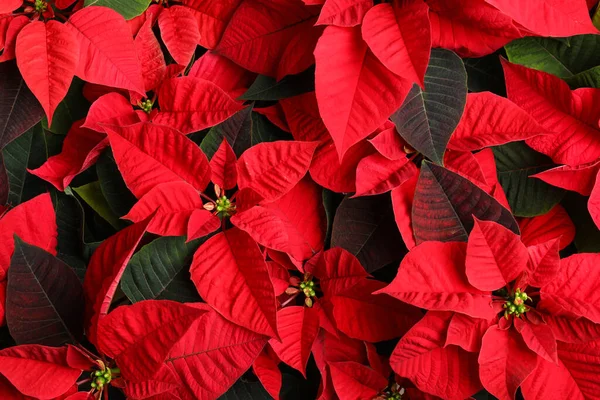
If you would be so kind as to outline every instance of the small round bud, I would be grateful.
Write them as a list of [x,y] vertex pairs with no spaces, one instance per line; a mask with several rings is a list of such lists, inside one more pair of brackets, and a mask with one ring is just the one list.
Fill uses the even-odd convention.
[[97,387],[96,383],[92,382],[90,386],[93,388],[96,388]]
[[95,371],[95,376],[99,377],[100,376],[104,373],[101,371]]

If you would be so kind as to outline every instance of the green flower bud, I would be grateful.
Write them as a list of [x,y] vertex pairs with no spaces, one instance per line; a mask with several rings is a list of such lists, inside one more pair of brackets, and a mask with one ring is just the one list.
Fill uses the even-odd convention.
[[101,371],[95,371],[94,375],[98,377],[102,375],[104,373]]

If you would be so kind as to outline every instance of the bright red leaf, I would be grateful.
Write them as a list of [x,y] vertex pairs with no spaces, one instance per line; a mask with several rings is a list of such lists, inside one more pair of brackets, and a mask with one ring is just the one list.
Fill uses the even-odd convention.
[[175,62],[181,65],[187,65],[191,59],[193,55],[200,38],[200,32],[198,22],[190,8],[182,6],[174,6],[167,8],[163,8],[158,17],[158,23],[164,43]]

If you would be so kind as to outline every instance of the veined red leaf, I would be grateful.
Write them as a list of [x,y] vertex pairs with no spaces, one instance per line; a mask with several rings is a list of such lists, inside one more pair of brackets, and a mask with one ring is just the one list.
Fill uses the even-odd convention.
[[135,223],[139,222],[147,218],[155,212],[154,218],[148,226],[147,231],[153,233],[163,236],[181,236],[187,233],[189,219],[194,211],[202,207],[202,202],[197,190],[189,184],[185,182],[167,182],[156,186],[143,196],[123,218],[131,221]]
[[87,128],[95,131],[105,133],[105,127],[100,124],[110,125],[115,124],[122,119],[129,118],[133,120],[137,119],[139,121],[130,102],[118,92],[112,92],[107,94],[103,95],[93,102],[86,117],[85,122],[82,126],[83,128]]
[[474,217],[475,225],[469,236],[466,257],[466,274],[471,285],[485,291],[493,291],[501,288],[518,277],[527,266],[529,258],[527,249],[521,241],[519,236],[502,226],[494,222],[481,221]]
[[343,27],[352,27],[361,24],[367,11],[373,7],[373,0],[323,0],[325,3],[322,8],[316,25],[333,25]]
[[[470,285],[464,272],[467,244],[455,242],[442,243],[438,242],[425,242],[412,249],[403,260],[397,275],[389,285],[375,293],[384,293],[410,304],[431,310],[460,312],[475,317],[489,319],[494,317],[496,313],[491,306],[491,294],[480,290]],[[436,265],[436,269],[432,269],[430,265]]]
[[200,31],[199,45],[212,50],[217,45],[230,19],[242,0],[224,0],[216,2],[208,0],[183,0],[182,3],[192,10],[197,20]]
[[540,179],[548,184],[576,192],[584,196],[589,196],[595,186],[597,174],[600,169],[600,161],[593,162],[574,166],[566,165],[556,167],[531,176],[533,178]]
[[162,365],[171,349],[186,333],[192,325],[196,321],[209,310],[192,307],[172,301],[147,300],[128,306],[118,307],[99,322],[98,329],[98,347],[105,354],[116,360],[124,378],[131,381],[138,382],[151,378]]
[[345,291],[364,279],[369,276],[356,257],[347,251],[339,247],[335,247],[324,252],[321,259],[317,263],[314,269],[308,271],[319,278],[321,288],[324,294],[325,298],[329,298]]
[[63,143],[62,151],[57,155],[51,157],[39,168],[33,170],[29,170],[30,173],[50,183],[60,191],[64,191],[66,187],[70,185],[71,181],[79,174],[94,164],[103,151],[109,144],[105,134],[81,127],[76,122],[69,131]]
[[535,287],[542,287],[553,280],[560,267],[560,256],[559,252],[560,248],[560,238],[556,238],[534,246],[528,247],[529,258],[528,267],[528,284]]
[[219,55],[211,52],[206,52],[193,65],[188,74],[189,77],[199,78],[210,81],[214,83],[226,92],[233,98],[236,98],[245,92],[255,79],[255,74],[244,69],[225,57]]
[[67,363],[67,354],[70,347],[49,347],[37,345],[23,345],[4,349],[0,351],[0,373],[23,395],[41,399],[51,399],[61,396],[74,386],[82,370],[70,367]]
[[466,241],[468,233],[473,227],[473,217],[483,220],[496,222],[508,228],[514,233],[519,233],[518,225],[510,212],[491,196],[468,180],[442,167],[426,162],[422,166],[413,201],[412,216],[412,227],[417,244],[430,240],[447,241]]
[[224,91],[212,82],[197,78],[187,77],[169,79],[161,85],[157,94],[160,101],[160,113],[154,118],[153,122],[172,127],[186,134],[213,126],[225,120],[242,109],[242,106],[229,97]]
[[479,376],[484,387],[492,394],[501,399],[514,399],[517,389],[536,367],[538,355],[529,349],[519,334],[513,329],[502,330],[497,326],[491,326],[483,337],[479,360]]
[[468,93],[465,110],[463,116],[451,137],[447,148],[463,151],[472,151],[481,149],[485,147],[501,145],[509,142],[523,140],[539,135],[548,134],[547,130],[542,127],[528,114],[515,104],[505,98],[489,92]]
[[[276,302],[272,283],[269,274],[268,268],[258,246],[249,235],[237,228],[233,228],[214,236],[203,244],[195,254],[190,271],[192,279],[202,298],[226,318],[239,325],[259,333],[273,337],[277,336]],[[253,309],[252,313],[241,312],[248,309]]]
[[237,172],[236,168],[237,158],[232,148],[225,137],[221,144],[211,159],[210,164],[212,175],[212,182],[218,185],[225,190],[233,189],[237,184]]
[[362,27],[362,35],[371,50],[380,61],[392,72],[424,88],[424,78],[428,63],[431,49],[431,37],[429,19],[429,8],[423,0],[399,0],[392,3],[379,4],[367,11]]
[[337,294],[330,299],[333,306],[333,315],[338,329],[350,337],[369,342],[377,342],[394,339],[403,336],[424,314],[417,308],[400,302],[385,295],[377,295],[372,293],[384,288],[387,284],[377,281],[364,279],[343,292]]
[[15,51],[16,44],[18,36],[21,30],[31,22],[29,18],[25,15],[21,15],[11,19],[5,34],[4,49],[0,58],[0,62],[4,62],[15,59],[16,56]]
[[8,282],[6,294],[6,318],[10,333],[17,344],[41,344],[51,346],[60,346],[66,343],[77,343],[83,336],[84,299],[82,286],[76,274],[70,267],[41,248],[25,243],[15,235],[15,248],[8,274]]
[[544,323],[538,324],[534,324],[528,321],[527,322],[520,318],[514,318],[514,325],[516,329],[521,335],[527,347],[541,357],[548,361],[556,363],[558,362],[557,353],[557,343],[551,328]]
[[[430,312],[400,340],[390,359],[390,363],[393,369],[398,375],[408,378],[422,391],[443,398],[457,400],[467,398],[482,389],[478,377],[477,354],[467,352],[456,346],[451,345],[444,347],[444,334],[453,313]],[[445,371],[441,375],[439,371]]]
[[133,399],[172,400],[179,400],[181,399],[172,393],[180,386],[180,381],[176,375],[167,365],[163,363],[159,370],[155,374],[152,378],[139,382],[127,381],[124,390],[125,394]]
[[512,19],[494,7],[480,0],[427,0],[427,4],[430,8],[430,15],[432,39],[432,47],[440,47],[455,51],[462,57],[480,57],[494,52],[512,40],[522,36]]
[[[241,327],[228,321],[212,309],[202,317],[181,339],[170,351],[165,363],[179,378],[181,385],[175,392],[183,399],[216,399],[222,394],[250,367],[265,345],[268,338]],[[198,308],[208,308],[202,305],[197,305]]]
[[204,209],[198,209],[193,211],[189,219],[187,230],[188,242],[195,239],[205,236],[217,230],[221,225],[221,221],[218,216]]
[[544,243],[553,239],[560,238],[560,248],[561,250],[568,246],[573,240],[575,236],[575,227],[565,209],[561,206],[557,205],[547,213],[541,216],[530,218],[524,218],[519,221],[521,233],[521,239],[525,245],[532,246]]
[[181,65],[187,65],[191,59],[193,55],[200,38],[200,32],[198,22],[190,8],[182,6],[174,6],[167,8],[163,8],[158,17],[158,23],[164,43],[175,62]]
[[306,69],[314,62],[313,50],[322,29],[312,27],[317,20],[318,8],[314,7],[307,7],[298,0],[243,0],[232,17],[215,51],[248,70],[261,74],[275,77],[279,80],[287,75],[300,73]]
[[547,396],[575,400],[583,400],[586,398],[584,394],[585,391],[573,377],[562,361],[554,362],[550,362],[542,359],[538,359],[537,367],[533,372],[521,385],[521,391],[526,398],[543,398]]
[[585,398],[593,398],[597,392],[599,388],[597,381],[593,378],[600,370],[600,342],[598,340],[583,344],[567,344],[559,343],[558,350],[559,359],[563,363],[569,374],[579,387]]
[[266,346],[256,359],[252,365],[252,369],[254,373],[258,378],[265,389],[275,400],[279,400],[279,396],[282,385],[282,374],[278,367],[279,361],[273,351],[269,346]]
[[105,240],[95,251],[87,268],[83,285],[86,302],[87,336],[92,343],[96,343],[98,321],[107,315],[113,297],[125,268],[147,229],[152,217],[130,226],[122,230]]
[[485,0],[485,1],[512,18],[528,30],[540,36],[552,36],[563,37],[582,34],[597,34],[598,32],[592,24],[586,4],[585,0],[533,0],[525,3],[515,0]]
[[394,125],[391,127],[383,130],[373,138],[368,140],[375,148],[379,154],[391,160],[396,160],[401,159],[407,156],[405,148],[407,148],[407,144],[404,140],[398,133]]
[[304,142],[279,141],[267,143],[261,143],[247,150],[240,158],[237,163],[238,185],[240,189],[249,188],[261,196],[266,201],[273,201],[279,198],[293,188],[304,176],[307,172],[317,145],[315,142]]
[[153,188],[162,183],[183,181],[188,183],[200,191],[204,190],[210,181],[210,168],[207,158],[197,145],[176,130],[163,126],[146,123],[140,123],[126,127],[107,127],[107,131],[115,159],[127,185],[136,197],[140,198],[146,194]]
[[123,17],[114,10],[104,7],[91,6],[83,8],[72,15],[68,22],[68,26],[72,28],[80,45],[80,59],[75,74],[84,80],[93,83],[136,91],[141,95],[145,95],[144,84],[139,61],[137,55],[131,31]]
[[79,54],[80,48],[79,43],[72,31],[63,24],[57,21],[51,21],[43,22],[37,21],[31,23],[22,29],[17,39],[16,46],[17,63],[25,81],[44,109],[48,120],[48,126],[51,126],[55,109],[67,94],[77,66],[79,61]]
[[152,29],[152,21],[150,18],[142,25],[135,38],[134,42],[137,54],[141,64],[142,73],[144,81],[144,85],[146,92],[151,91],[157,88],[164,78],[166,73],[166,62],[160,45]]
[[329,368],[334,387],[337,394],[341,400],[355,400],[375,398],[387,385],[387,378],[368,367],[353,361],[330,363]]
[[596,286],[600,278],[600,270],[595,267],[600,261],[600,254],[584,253],[573,255],[561,260],[560,268],[555,278],[541,289],[541,295],[542,301],[550,301],[566,312],[580,317],[584,317],[596,323],[600,323],[600,292],[596,290]]
[[356,190],[355,197],[369,195],[374,195],[384,193],[390,190],[394,189],[414,176],[419,172],[416,167],[409,158],[405,157],[397,160],[390,160],[384,156],[377,153],[368,156],[364,158],[358,163],[356,171]]
[[325,29],[315,49],[316,67],[316,94],[321,116],[334,141],[340,161],[350,147],[366,137],[384,122],[403,102],[411,87],[410,82],[401,78],[390,71],[375,57],[361,37],[360,27],[348,28],[330,26]]
[[463,314],[453,313],[447,329],[447,334],[444,347],[451,345],[455,345],[460,347],[469,352],[478,353],[481,347],[481,339],[489,327],[496,322],[493,320],[487,320],[479,318],[473,318]]
[[397,188],[396,188],[391,191],[391,197],[395,221],[404,242],[408,250],[412,249],[416,245],[416,241],[412,226],[412,212],[414,195],[418,181],[419,175],[416,175],[405,182]]
[[301,372],[306,378],[306,365],[311,352],[312,346],[319,331],[319,317],[317,309],[300,306],[283,307],[277,314],[278,318],[278,328],[281,341],[276,338],[271,339],[269,343],[280,360]]

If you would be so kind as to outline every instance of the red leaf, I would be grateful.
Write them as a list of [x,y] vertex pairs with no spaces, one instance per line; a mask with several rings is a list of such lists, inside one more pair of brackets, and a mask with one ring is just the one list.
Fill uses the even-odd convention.
[[334,318],[338,329],[350,337],[369,342],[379,342],[403,336],[422,316],[422,312],[417,308],[404,304],[384,295],[375,295],[374,292],[382,289],[386,284],[378,281],[365,279],[360,281],[349,289],[332,297],[331,302],[334,308]]
[[592,24],[585,0],[534,0],[527,2],[521,2],[517,0],[487,0],[485,1],[512,18],[528,30],[540,36],[552,36],[563,37],[581,34],[597,34],[598,32]]
[[387,378],[381,375],[370,368],[353,361],[330,363],[329,368],[335,390],[341,400],[358,400],[375,398],[379,392],[386,388],[387,384]]
[[242,0],[222,0],[217,2],[209,0],[183,0],[182,3],[191,8],[198,22],[200,33],[199,44],[209,49],[213,49],[219,41],[230,19]]
[[394,125],[393,127],[385,129],[379,133],[373,138],[368,140],[379,153],[390,160],[396,160],[401,159],[407,156],[405,149],[408,145],[398,133]]
[[585,400],[585,389],[579,385],[561,360],[556,363],[546,361],[542,359],[538,359],[538,363],[536,368],[533,372],[521,385],[521,391],[525,398],[539,399],[551,397],[568,399],[573,400]]
[[236,98],[243,94],[255,79],[255,74],[246,70],[224,57],[211,52],[207,52],[196,61],[188,73],[189,77],[199,78],[210,81],[214,83],[226,92],[233,98]]
[[52,399],[66,393],[76,382],[82,371],[71,367],[66,362],[68,347],[49,347],[37,345],[24,345],[8,348],[0,351],[0,373],[17,389],[24,395],[44,399]]
[[207,235],[217,230],[221,225],[221,221],[217,216],[206,210],[202,209],[198,209],[193,211],[189,219],[187,230],[188,242]]
[[17,9],[23,4],[23,0],[5,0],[0,7],[0,14],[4,14],[9,13]]
[[492,394],[501,399],[514,399],[517,389],[536,367],[538,355],[529,349],[519,334],[512,329],[502,330],[497,326],[492,326],[484,336],[479,358],[479,373],[483,386]]
[[116,360],[124,378],[131,381],[137,382],[149,379],[162,365],[171,349],[186,333],[195,321],[207,311],[171,301],[164,300],[160,301],[150,300],[140,302],[130,306],[119,307],[100,321],[98,327],[98,347],[103,353]]
[[130,28],[122,16],[115,11],[104,7],[91,6],[79,10],[70,17],[68,25],[74,32],[80,45],[80,57],[75,75],[88,82],[120,88],[136,91],[141,95],[145,95],[144,84],[140,66]]
[[585,398],[592,398],[597,395],[600,386],[595,378],[600,371],[600,341],[594,341],[584,344],[565,344],[559,343],[558,352],[559,358],[562,362],[582,392]]
[[177,182],[182,181],[188,183],[201,192],[206,188],[210,180],[210,168],[207,158],[197,145],[185,136],[173,129],[163,126],[146,123],[141,123],[126,127],[114,127],[106,128],[116,162],[128,187],[136,197],[141,198],[153,188],[162,183]]
[[[195,254],[190,271],[192,279],[202,298],[226,318],[242,326],[259,333],[273,337],[277,335],[277,328],[276,305],[273,286],[270,279],[268,269],[258,246],[247,234],[237,228],[233,228],[215,235],[201,246]],[[252,313],[241,312],[241,310],[253,310]]]
[[312,53],[321,30],[313,28],[319,8],[307,7],[298,0],[243,0],[236,10],[215,50],[244,68],[257,73],[276,77],[278,81],[286,75],[299,73],[308,68],[314,61]]
[[363,158],[358,164],[356,172],[356,192],[354,197],[380,194],[396,188],[414,176],[418,175],[418,170],[409,158],[405,157],[398,160],[390,160],[382,155],[376,153]]
[[193,212],[202,207],[202,202],[198,193],[192,186],[185,182],[170,182],[157,185],[141,198],[133,207],[128,214],[122,217],[135,223],[145,219],[157,211],[147,229],[149,232],[164,236],[181,236],[186,234],[188,230],[188,222]]
[[338,247],[325,251],[313,271],[306,270],[319,278],[322,292],[323,291],[325,298],[330,298],[349,289],[368,276],[368,275],[360,263],[354,255],[343,249]]
[[275,400],[279,400],[279,395],[282,385],[282,374],[278,367],[279,359],[267,345],[254,362],[252,368],[254,373],[258,378],[265,389]]
[[304,176],[308,170],[314,152],[317,144],[313,142],[278,141],[274,142],[261,143],[244,152],[237,163],[238,185],[240,189],[249,188],[258,194],[266,201],[274,201],[292,189]]
[[[126,395],[134,399],[147,399],[147,398],[155,400],[178,400],[181,398],[172,396],[172,392],[177,389],[180,385],[179,379],[171,369],[166,364],[162,364],[161,368],[156,372],[155,376],[142,382],[135,382],[127,381],[124,391]],[[158,396],[162,394],[162,398]]]
[[278,263],[274,261],[266,261],[269,271],[270,276],[274,286],[275,292],[276,297],[282,295],[289,286],[289,281],[290,275],[288,271],[285,267]]
[[444,347],[444,334],[452,313],[428,312],[423,319],[412,328],[400,341],[396,347],[390,359],[391,366],[398,375],[409,378],[420,390],[447,399],[464,399],[479,391],[481,387],[478,377],[476,353],[468,353],[456,346],[450,346]]
[[511,18],[505,15],[490,5],[478,0],[427,0],[427,4],[431,10],[430,15],[432,39],[432,47],[439,47],[453,50],[463,57],[480,57],[494,52],[512,40],[522,36]]
[[37,21],[31,23],[22,29],[17,38],[16,47],[17,64],[25,81],[44,109],[48,120],[48,126],[51,126],[55,109],[67,94],[77,66],[79,61],[79,43],[71,30],[61,23],[54,21],[43,22]]
[[552,330],[553,334],[557,341],[569,343],[586,343],[600,338],[600,325],[593,322],[585,318],[579,318],[575,319],[568,317],[555,317],[545,313],[543,316],[545,322]]
[[352,27],[361,24],[367,11],[373,7],[373,0],[327,0],[320,12],[318,20],[315,25],[333,25],[343,27]]
[[528,321],[527,322],[520,318],[514,318],[514,325],[516,329],[521,335],[527,347],[546,360],[551,362],[558,363],[557,352],[557,344],[551,328],[545,324],[534,324]]
[[[597,176],[596,181],[597,183],[592,191],[588,200],[588,209],[590,213],[592,219],[595,223],[597,227],[600,227],[600,181]],[[600,171],[599,174],[600,176]]]
[[555,163],[575,165],[596,161],[600,156],[600,136],[598,128],[598,121],[600,117],[600,110],[590,105],[600,103],[600,92],[593,89],[579,89],[575,91],[571,91],[566,83],[558,77],[546,73],[503,61],[508,98],[529,113],[549,134],[536,137],[526,141],[532,148],[551,157]]
[[174,128],[186,134],[201,130],[215,125],[225,120],[243,108],[229,97],[224,91],[213,83],[202,79],[187,77],[182,77],[168,80],[160,86],[157,94],[160,101],[160,113],[154,118],[153,122]]
[[322,119],[333,138],[340,160],[351,146],[367,136],[384,122],[395,111],[400,107],[411,87],[410,82],[401,78],[390,71],[371,53],[361,36],[360,28],[343,28],[332,26],[326,28],[315,49],[316,66],[316,94]]
[[212,173],[212,182],[218,185],[225,190],[233,189],[237,183],[237,172],[236,168],[237,158],[233,150],[225,138],[224,138],[221,144],[213,156],[210,161],[210,165]]
[[466,274],[470,284],[481,290],[492,291],[499,289],[517,278],[526,267],[529,259],[527,249],[522,243],[519,236],[495,222],[481,221],[474,217],[475,224],[468,241],[466,260]]
[[175,62],[181,65],[187,65],[192,58],[198,42],[200,41],[200,32],[198,23],[191,9],[183,6],[174,6],[167,8],[163,8],[158,18],[158,23],[164,43]]
[[77,121],[69,131],[63,143],[62,151],[58,155],[52,156],[40,167],[29,172],[34,175],[49,182],[59,190],[64,191],[65,189],[77,175],[85,170],[94,164],[103,151],[108,145],[108,141],[105,134],[96,132],[82,127],[78,127]]
[[521,239],[525,245],[532,246],[544,243],[553,239],[560,238],[560,248],[561,250],[568,246],[573,240],[575,236],[575,227],[568,214],[562,206],[558,205],[547,213],[541,216],[521,219],[519,222],[521,233]]
[[[413,305],[431,310],[450,311],[460,312],[473,317],[489,319],[494,317],[496,313],[491,306],[491,295],[470,285],[464,272],[465,259],[467,247],[465,243],[451,242],[447,243],[433,242],[426,242],[412,249],[403,259],[397,275],[390,285],[389,285],[377,293],[386,293],[398,299]],[[431,269],[431,265],[436,265],[435,269]]]
[[559,244],[560,240],[557,238],[535,246],[528,247],[529,259],[527,268],[528,272],[527,280],[529,285],[536,287],[542,287],[553,280],[560,268]]
[[431,45],[431,35],[429,27],[429,8],[423,0],[402,0],[391,3],[378,4],[366,13],[362,28],[362,36],[375,56],[392,72],[424,88],[424,78],[429,60]]
[[319,331],[319,317],[317,309],[299,306],[292,306],[281,309],[277,314],[278,318],[278,328],[281,339],[281,341],[275,338],[271,339],[269,343],[281,361],[298,370],[306,377],[306,365],[310,356],[313,343]]
[[451,345],[455,345],[460,347],[469,352],[478,353],[481,348],[481,342],[483,336],[489,327],[493,324],[493,320],[487,321],[483,319],[469,317],[469,316],[457,313],[453,313],[447,329],[447,334],[444,347]]
[[600,171],[600,160],[585,164],[572,166],[566,165],[556,167],[531,176],[533,178],[537,178],[551,185],[566,189],[567,190],[574,191],[584,196],[589,196],[594,188],[598,171]]
[[22,16],[17,16],[11,20],[6,31],[3,54],[0,57],[0,62],[3,62],[15,59],[16,55],[15,54],[16,41],[21,30],[31,22],[28,17],[24,15],[20,15]]
[[151,220],[150,218],[122,230],[105,240],[93,253],[86,271],[84,282],[84,293],[86,298],[87,336],[92,343],[96,343],[98,321],[107,315],[115,292],[126,266],[142,238]]
[[81,127],[90,129],[95,131],[105,133],[105,127],[101,124],[110,125],[117,125],[123,119],[131,119],[132,121],[139,122],[139,119],[135,113],[133,108],[129,101],[119,93],[115,92],[111,92],[100,97],[94,101],[89,110],[84,123]]
[[165,77],[167,67],[163,53],[159,43],[152,29],[152,20],[150,19],[143,24],[138,32],[134,42],[137,54],[140,61],[143,75],[145,91],[148,92],[156,89]]
[[416,242],[411,222],[412,214],[413,200],[419,176],[416,175],[405,182],[397,188],[393,189],[391,193],[392,202],[394,213],[396,223],[406,246],[409,250],[416,246]]
[[181,399],[216,399],[228,389],[252,364],[267,342],[267,338],[229,322],[217,313],[211,310],[199,320],[171,350],[165,364],[179,377],[182,387],[176,391]]
[[14,242],[13,235],[18,235],[23,241],[41,248],[55,256],[56,254],[57,236],[58,236],[54,210],[51,199],[49,194],[42,194],[12,209],[4,214],[0,220],[0,326],[4,325],[4,315],[6,280],[6,275],[14,249]]
[[461,120],[451,137],[448,148],[463,151],[479,150],[485,147],[501,145],[509,142],[527,139],[538,135],[547,133],[546,129],[542,128],[531,116],[509,100],[489,92],[468,93],[466,107]]
[[542,301],[550,301],[562,309],[566,312],[580,317],[584,317],[596,323],[600,323],[600,291],[597,290],[596,286],[600,279],[600,269],[597,268],[600,262],[600,254],[583,253],[574,255],[561,260],[560,268],[554,280],[541,289],[541,295]]

